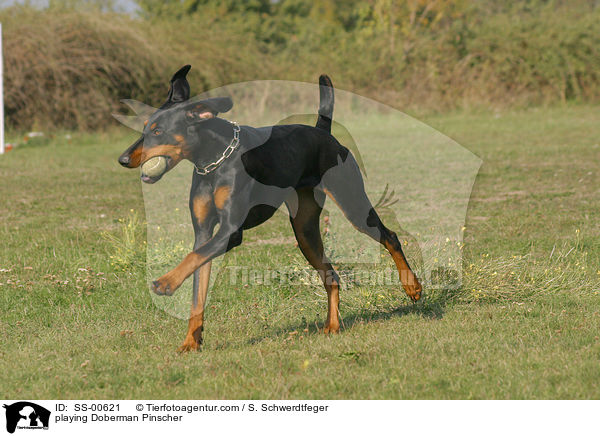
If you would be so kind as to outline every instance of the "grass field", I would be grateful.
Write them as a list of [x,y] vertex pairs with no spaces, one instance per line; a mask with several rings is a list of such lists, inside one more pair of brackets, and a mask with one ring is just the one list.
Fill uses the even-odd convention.
[[[483,162],[474,186],[466,221],[462,288],[448,293],[432,293],[422,302],[413,306],[401,291],[358,288],[341,291],[343,326],[341,335],[326,337],[316,330],[325,320],[325,295],[311,286],[241,285],[232,289],[219,279],[210,296],[203,352],[180,355],[174,352],[185,334],[186,321],[170,316],[155,305],[146,285],[144,206],[138,172],[121,169],[115,159],[134,137],[123,130],[93,135],[77,134],[68,142],[62,134],[45,144],[22,146],[0,158],[0,272],[0,354],[3,364],[0,386],[5,398],[88,398],[415,399],[487,399],[600,398],[600,200],[598,162],[600,151],[600,107],[568,107],[499,113],[433,115],[424,121],[480,156]],[[299,252],[289,240],[292,235],[286,217],[277,214],[271,223],[246,233],[246,243],[234,250],[229,259],[242,267],[260,262],[268,269],[305,264]]]

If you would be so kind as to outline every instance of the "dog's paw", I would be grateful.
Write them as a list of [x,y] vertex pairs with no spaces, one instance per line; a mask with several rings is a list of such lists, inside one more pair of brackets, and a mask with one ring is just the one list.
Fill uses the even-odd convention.
[[420,284],[415,284],[417,285],[411,285],[407,286],[404,288],[407,295],[413,302],[416,302],[420,300],[422,295],[422,288]]
[[177,352],[181,354],[193,351],[200,351],[200,347],[201,343],[197,342],[194,340],[188,340],[186,339],[182,345],[177,349]]
[[165,295],[169,296],[174,293],[178,286],[176,286],[170,281],[166,275],[157,280],[152,282],[152,290],[155,294],[160,295]]
[[333,325],[329,324],[329,325],[324,326],[323,333],[326,334],[338,334],[340,329],[339,325]]

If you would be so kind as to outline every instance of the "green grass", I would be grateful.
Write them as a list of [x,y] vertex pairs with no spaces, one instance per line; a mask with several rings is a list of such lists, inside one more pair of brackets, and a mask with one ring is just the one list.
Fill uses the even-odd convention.
[[[596,107],[569,107],[490,114],[459,113],[432,117],[425,121],[478,155],[483,161],[468,208],[463,254],[463,287],[451,293],[430,292],[426,301],[412,306],[400,290],[357,286],[342,290],[343,332],[330,338],[317,332],[324,320],[326,306],[324,293],[314,285],[229,285],[223,276],[218,277],[209,299],[203,352],[181,355],[174,352],[185,334],[186,322],[162,311],[147,289],[145,211],[138,173],[120,168],[115,159],[134,137],[123,132],[91,135],[77,134],[70,143],[59,134],[47,144],[22,146],[0,158],[0,236],[3,248],[0,256],[0,354],[3,364],[0,385],[6,398],[320,398],[324,399],[377,398],[511,398],[600,398],[600,228],[597,223],[600,199],[597,157],[600,150],[600,109]],[[303,267],[304,261],[290,239],[292,235],[286,217],[278,213],[269,224],[247,232],[244,243],[224,261],[229,265],[252,266],[260,263],[267,269]]]

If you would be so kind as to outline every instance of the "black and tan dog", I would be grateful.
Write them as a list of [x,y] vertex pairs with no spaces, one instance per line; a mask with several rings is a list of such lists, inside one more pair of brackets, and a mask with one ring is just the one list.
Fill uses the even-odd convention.
[[333,86],[327,76],[320,76],[320,108],[316,127],[297,124],[256,128],[238,125],[216,115],[231,110],[232,102],[229,97],[190,101],[190,86],[185,78],[191,66],[185,66],[173,75],[167,101],[146,121],[142,136],[118,158],[124,167],[135,168],[160,155],[166,163],[159,174],[145,174],[142,167],[142,181],[153,184],[184,158],[195,164],[189,203],[195,235],[194,248],[177,267],[152,283],[156,294],[171,295],[189,275],[194,275],[192,307],[187,334],[180,351],[198,349],[202,339],[204,308],[212,259],[241,244],[243,232],[268,220],[284,202],[287,206],[298,245],[308,262],[319,272],[328,295],[328,313],[324,333],[338,333],[339,278],[324,253],[318,220],[327,195],[333,200],[356,229],[368,235],[385,246],[395,262],[405,291],[414,302],[420,299],[422,287],[408,264],[396,235],[382,223],[366,195],[360,170],[352,154],[330,134],[334,101]]

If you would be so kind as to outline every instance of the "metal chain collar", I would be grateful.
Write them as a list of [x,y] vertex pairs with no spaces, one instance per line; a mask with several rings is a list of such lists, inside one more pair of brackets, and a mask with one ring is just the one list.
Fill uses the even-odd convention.
[[239,138],[240,128],[237,122],[233,121],[229,121],[233,126],[233,133],[234,135],[229,146],[225,150],[220,158],[216,161],[207,165],[202,168],[198,168],[198,166],[194,164],[196,173],[202,176],[206,175],[213,171],[221,165],[233,152],[238,147],[240,143]]

